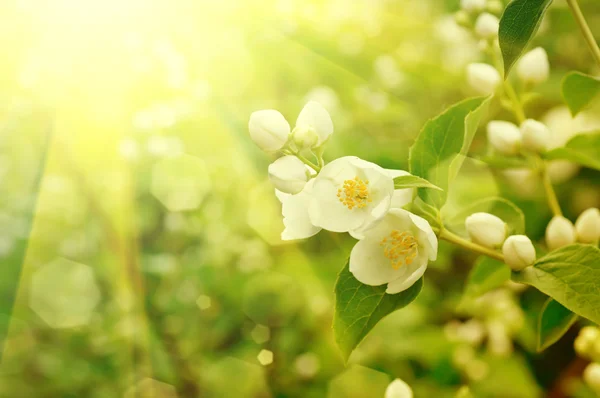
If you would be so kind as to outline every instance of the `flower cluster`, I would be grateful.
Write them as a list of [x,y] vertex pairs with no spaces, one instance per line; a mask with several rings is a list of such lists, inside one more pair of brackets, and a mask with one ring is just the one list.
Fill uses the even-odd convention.
[[269,177],[275,188],[275,194],[281,202],[285,228],[282,234],[283,241],[307,238],[316,234],[322,229],[342,233],[347,232],[358,240],[350,255],[349,267],[356,279],[365,284],[375,286],[387,284],[386,292],[390,294],[398,293],[409,288],[424,274],[429,262],[437,258],[437,238],[428,221],[402,208],[412,202],[414,190],[410,188],[394,189],[394,178],[410,174],[402,170],[390,170],[354,156],[345,156],[325,164],[322,157],[324,146],[333,132],[333,124],[329,113],[318,102],[310,101],[303,108],[292,131],[282,114],[275,110],[259,110],[251,115],[249,124],[250,136],[261,149],[282,155],[268,167]]

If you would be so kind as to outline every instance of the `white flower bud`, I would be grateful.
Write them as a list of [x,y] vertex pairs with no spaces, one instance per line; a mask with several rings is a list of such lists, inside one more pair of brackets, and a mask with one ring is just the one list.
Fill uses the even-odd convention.
[[514,271],[520,271],[526,267],[531,265],[535,262],[536,256],[536,251],[530,239],[524,235],[512,235],[507,238],[503,245],[502,250],[506,264]]
[[522,136],[523,146],[527,149],[536,152],[544,152],[548,147],[551,137],[551,133],[547,126],[540,122],[532,119],[527,119],[521,124],[520,129]]
[[552,251],[575,242],[575,229],[571,221],[562,216],[554,216],[547,226],[545,235],[548,248]]
[[413,394],[412,390],[409,385],[402,380],[397,378],[389,384],[385,392],[385,398],[413,398]]
[[583,374],[583,378],[586,384],[593,390],[598,394],[600,394],[600,364],[596,363],[590,363],[586,368]]
[[515,124],[505,121],[495,120],[489,122],[487,126],[487,138],[493,148],[500,153],[507,155],[514,155],[518,153],[521,145],[522,137],[519,129]]
[[302,126],[294,129],[293,132],[293,138],[296,145],[300,148],[311,148],[317,145],[319,140],[319,136],[313,128],[309,126]]
[[486,4],[486,0],[461,0],[460,3],[461,8],[466,11],[471,12],[479,12],[483,10],[485,8]]
[[485,39],[492,39],[498,35],[499,25],[499,19],[495,16],[489,13],[483,12],[485,13],[480,14],[475,23],[475,32],[480,38]]
[[268,166],[268,171],[269,179],[277,190],[285,193],[292,194],[300,193],[309,179],[309,172],[306,165],[296,157],[291,155],[287,155],[278,159]]
[[250,117],[249,124],[249,131],[252,139],[263,151],[276,151],[282,148],[287,142],[290,132],[290,126],[281,113],[275,110],[270,109],[253,112]]
[[487,247],[494,248],[502,245],[506,237],[507,226],[505,222],[499,218],[489,213],[479,212],[471,215],[466,219],[465,224],[467,232],[473,241]]
[[547,80],[549,76],[549,63],[546,51],[542,47],[538,47],[523,55],[517,65],[517,74],[522,81],[527,83],[538,84]]
[[597,243],[600,238],[600,211],[596,208],[589,208],[580,214],[575,224],[576,235],[579,242],[586,243]]
[[467,66],[467,80],[470,86],[479,94],[486,95],[493,94],[501,82],[501,77],[497,70],[489,64],[481,63],[472,63]]
[[597,327],[591,326],[584,326],[580,331],[574,342],[574,346],[575,350],[580,357],[586,358],[590,358],[593,349],[596,342],[600,340],[600,331]]
[[486,8],[489,12],[493,13],[498,14],[502,12],[504,8],[504,4],[499,0],[488,0]]

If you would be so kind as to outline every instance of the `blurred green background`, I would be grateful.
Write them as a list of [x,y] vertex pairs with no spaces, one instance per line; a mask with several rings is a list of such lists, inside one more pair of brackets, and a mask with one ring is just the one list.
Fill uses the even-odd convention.
[[[531,313],[538,311],[541,298],[532,290],[517,295],[507,287],[468,314],[456,310],[473,257],[443,244],[428,272],[423,292],[415,303],[383,320],[344,365],[332,335],[333,284],[354,242],[350,237],[323,232],[308,241],[289,243],[278,238],[283,227],[279,205],[265,171],[272,159],[262,153],[248,137],[247,122],[251,111],[269,108],[280,110],[292,124],[307,99],[317,100],[330,111],[336,129],[325,154],[326,160],[352,154],[389,168],[406,168],[408,149],[423,123],[454,102],[473,94],[464,81],[466,64],[485,60],[475,40],[452,20],[459,1],[425,0],[154,0],[3,0],[0,6],[0,185],[0,334],[3,344],[0,371],[0,397],[382,397],[390,380],[400,376],[413,387],[416,397],[452,397],[463,383],[481,397],[535,397],[551,389],[573,362],[573,332],[544,354],[531,353]],[[528,105],[528,114],[539,119],[549,111],[570,132],[574,123],[560,108],[559,81],[568,69],[594,73],[585,45],[565,5],[557,0],[535,41],[549,52],[552,76]],[[476,161],[468,163],[452,191],[452,206],[500,193],[517,202],[526,213],[528,234],[539,239],[551,214],[535,190],[524,196]],[[484,347],[468,348],[451,337],[452,321],[474,319],[487,321],[496,303],[501,321],[514,326],[515,347],[498,357]],[[558,187],[567,215],[600,203],[597,174],[586,170]],[[595,0],[581,1],[591,27],[600,26],[600,4]],[[496,102],[488,118],[513,119]],[[485,153],[484,134],[478,134],[472,153]]]

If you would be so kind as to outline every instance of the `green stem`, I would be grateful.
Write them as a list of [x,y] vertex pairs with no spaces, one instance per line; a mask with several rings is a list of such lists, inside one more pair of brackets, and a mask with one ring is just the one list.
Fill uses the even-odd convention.
[[561,208],[554,189],[548,172],[547,171],[547,166],[544,161],[541,171],[541,175],[548,203],[549,206],[555,216],[562,216]]
[[[318,172],[320,171],[322,167],[320,164],[318,165],[314,163],[302,155],[297,151],[296,151],[289,149],[284,149],[283,148],[282,153],[286,155],[291,155],[295,156],[299,159],[304,163],[313,169]],[[319,159],[319,163],[321,163],[321,159]]]
[[515,90],[512,85],[508,80],[505,80],[503,84],[504,91],[509,99],[513,104],[512,109],[519,124],[520,124],[526,120],[525,113],[522,104],[519,99],[517,95]]
[[439,234],[439,238],[447,241],[454,244],[466,249],[477,253],[482,254],[497,260],[504,262],[504,257],[500,252],[490,249],[486,247],[467,240],[451,232],[446,229],[442,228]]
[[566,0],[577,23],[591,52],[593,57],[600,67],[600,49],[586,21],[577,1],[578,0]]
[[[503,80],[503,89],[505,94],[512,104],[512,110],[516,118],[520,124],[526,119],[524,109],[522,104],[514,88],[508,79]],[[502,63],[498,53],[495,51],[494,47],[490,45],[487,51],[489,57],[491,58],[495,68],[499,71],[502,71]]]

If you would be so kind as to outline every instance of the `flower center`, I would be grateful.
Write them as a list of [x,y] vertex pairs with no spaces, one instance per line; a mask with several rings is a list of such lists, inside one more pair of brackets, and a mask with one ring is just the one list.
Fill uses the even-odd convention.
[[418,244],[414,236],[409,231],[401,232],[397,230],[393,230],[390,235],[382,239],[379,246],[383,247],[385,257],[389,259],[393,269],[398,270],[403,264],[410,265],[414,260],[418,253]]
[[363,180],[357,176],[353,179],[345,180],[342,187],[338,189],[337,196],[341,203],[351,210],[356,207],[360,209],[366,207],[368,203],[373,201],[370,197],[368,186],[369,182],[368,180]]

